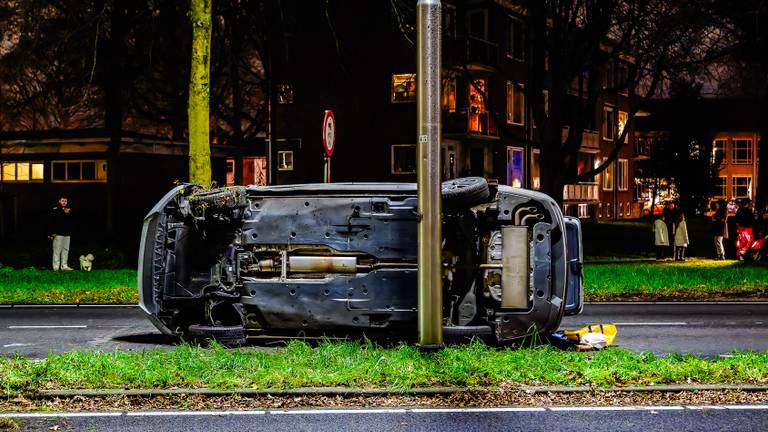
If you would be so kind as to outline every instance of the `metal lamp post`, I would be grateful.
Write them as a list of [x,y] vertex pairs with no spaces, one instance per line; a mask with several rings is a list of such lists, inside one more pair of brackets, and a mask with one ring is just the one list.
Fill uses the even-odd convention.
[[419,343],[424,348],[434,348],[442,345],[442,255],[440,155],[441,131],[440,87],[441,79],[441,0],[418,0],[417,5],[417,127],[418,131],[417,148],[418,167],[417,172],[418,207],[420,215],[418,226],[418,311]]

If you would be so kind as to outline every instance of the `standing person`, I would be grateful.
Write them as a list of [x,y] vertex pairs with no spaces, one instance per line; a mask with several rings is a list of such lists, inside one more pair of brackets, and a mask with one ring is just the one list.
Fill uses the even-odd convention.
[[68,256],[70,244],[70,238],[72,230],[72,211],[68,204],[68,199],[62,196],[52,210],[51,224],[52,234],[48,236],[53,242],[53,249],[52,266],[54,271],[63,270],[74,270],[68,266]]
[[720,200],[715,204],[716,208],[712,218],[711,232],[714,238],[714,242],[716,251],[716,260],[725,260],[725,252],[723,240],[728,238],[727,215],[727,205],[724,200]]
[[[663,214],[664,222],[666,226],[668,235],[671,239],[675,235],[675,230],[679,215],[679,211],[674,201],[668,201],[664,209]],[[670,241],[669,244],[670,254],[673,258],[676,256],[675,251],[675,246],[674,241]]]
[[680,212],[676,228],[674,237],[675,249],[675,261],[685,261],[685,253],[689,243],[689,239],[685,217],[684,213]]
[[655,216],[655,221],[653,227],[655,241],[654,242],[656,250],[656,261],[663,261],[665,256],[665,251],[669,246],[669,236],[667,226],[660,216]]
[[753,228],[755,224],[755,220],[751,204],[751,200],[747,198],[739,208],[734,217],[737,229],[737,235],[736,246],[738,259],[743,260],[745,255],[749,250],[754,239],[753,232]]

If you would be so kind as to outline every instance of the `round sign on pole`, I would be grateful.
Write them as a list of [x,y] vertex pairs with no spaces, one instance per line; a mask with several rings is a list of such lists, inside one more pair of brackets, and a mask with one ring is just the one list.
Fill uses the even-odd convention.
[[335,144],[336,128],[335,120],[333,112],[330,110],[325,110],[325,114],[323,122],[323,145],[327,156],[330,157],[332,156]]

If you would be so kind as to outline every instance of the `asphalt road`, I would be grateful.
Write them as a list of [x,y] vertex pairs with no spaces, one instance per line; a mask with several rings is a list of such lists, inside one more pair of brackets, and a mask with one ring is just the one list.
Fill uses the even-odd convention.
[[[616,323],[618,327],[617,345],[633,351],[651,351],[657,354],[684,352],[710,357],[727,354],[735,350],[768,351],[768,303],[652,304],[635,303],[631,304],[587,304],[582,315],[565,318],[563,328],[577,328],[587,324],[602,323]],[[148,348],[153,347],[168,348],[173,346],[173,340],[161,335],[144,317],[137,307],[54,307],[36,308],[16,307],[12,308],[2,307],[0,311],[0,354],[18,353],[32,357],[43,357],[49,353],[88,348],[103,350]]]
[[768,429],[768,406],[706,407],[661,406],[657,407],[601,407],[453,409],[390,409],[223,412],[196,413],[188,411],[180,412],[145,412],[57,415],[50,417],[20,417],[21,431],[43,430],[135,431],[238,431],[267,430],[277,432],[356,430],[361,431],[496,431],[663,431],[760,431]]

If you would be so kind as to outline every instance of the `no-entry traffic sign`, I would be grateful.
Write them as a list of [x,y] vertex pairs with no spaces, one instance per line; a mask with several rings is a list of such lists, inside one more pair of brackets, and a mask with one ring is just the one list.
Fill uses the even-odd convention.
[[325,110],[325,113],[323,123],[323,145],[327,156],[330,157],[332,156],[335,144],[336,130],[335,118],[333,112],[330,110]]

